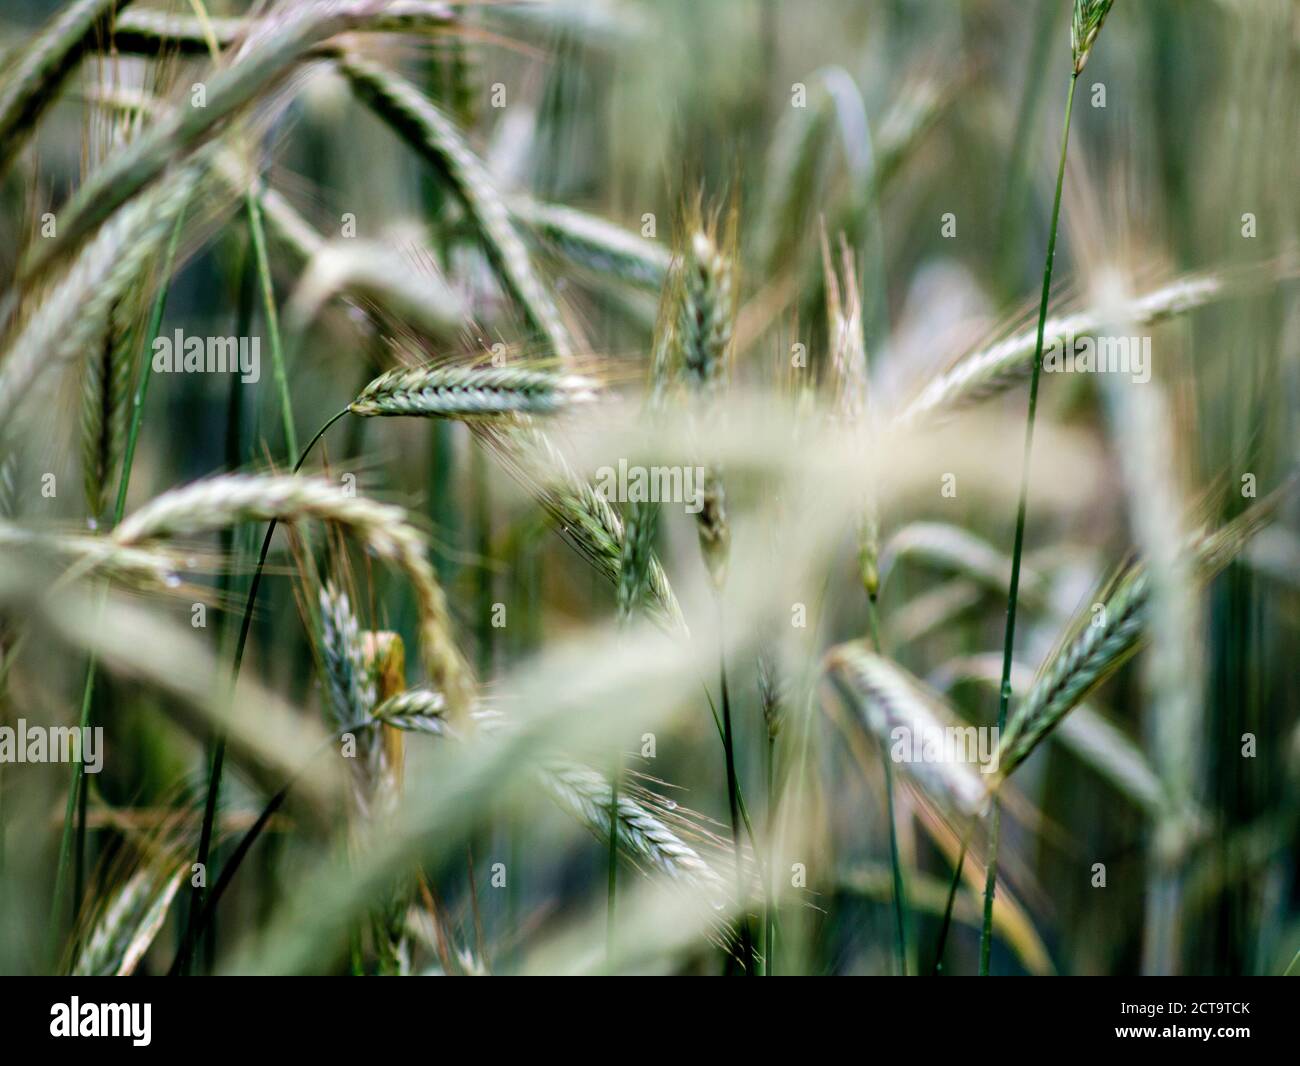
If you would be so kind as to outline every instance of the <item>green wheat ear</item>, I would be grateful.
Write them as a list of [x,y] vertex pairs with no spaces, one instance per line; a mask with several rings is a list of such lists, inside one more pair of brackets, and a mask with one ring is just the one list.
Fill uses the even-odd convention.
[[1076,76],[1082,71],[1088,59],[1092,47],[1105,19],[1113,4],[1113,0],[1075,0],[1073,10],[1071,37],[1074,71]]

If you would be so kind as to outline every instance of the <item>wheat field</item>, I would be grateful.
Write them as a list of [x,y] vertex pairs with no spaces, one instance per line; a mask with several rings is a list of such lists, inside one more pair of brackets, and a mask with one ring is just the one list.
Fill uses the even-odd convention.
[[1300,970],[1300,512],[1295,483],[1300,450],[1300,7],[1291,0],[694,0],[17,0],[0,23],[0,973],[94,975],[1268,975]]

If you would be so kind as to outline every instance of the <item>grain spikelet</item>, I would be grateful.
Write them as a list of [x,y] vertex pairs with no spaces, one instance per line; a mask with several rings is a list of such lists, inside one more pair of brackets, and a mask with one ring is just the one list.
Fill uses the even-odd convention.
[[384,374],[367,385],[349,407],[353,413],[365,416],[420,416],[464,419],[512,414],[550,415],[596,399],[595,383],[591,379],[578,375],[517,366],[461,366],[447,364],[397,368]]

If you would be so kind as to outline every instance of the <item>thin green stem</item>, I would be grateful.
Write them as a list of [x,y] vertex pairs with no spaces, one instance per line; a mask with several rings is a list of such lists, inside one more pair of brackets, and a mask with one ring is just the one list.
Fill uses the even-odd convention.
[[[196,861],[203,871],[207,870],[226,747],[224,729],[218,729],[214,739]],[[236,644],[228,693],[232,698],[237,683],[252,622],[253,611],[273,536],[278,523],[274,518],[269,523],[250,584]],[[192,891],[189,921],[182,950],[184,959],[187,965],[193,941],[198,931],[198,919],[204,908],[204,888],[198,884]],[[293,473],[298,473],[312,450],[328,430],[349,412],[351,408],[344,408],[331,417],[314,435],[295,463]]]
[[281,339],[260,204],[251,186],[246,192],[246,200],[250,231],[255,255],[275,379],[279,395],[287,455],[299,454],[284,355]]
[[941,926],[939,933],[931,976],[938,976],[942,969],[944,953],[957,893],[960,884],[969,838],[963,837],[951,880]]
[[[896,930],[895,937],[900,973],[907,976],[908,945],[907,928],[907,897],[899,849],[894,804],[894,784],[891,757],[887,749],[882,749],[882,763],[884,771],[887,817]],[[872,596],[869,600],[869,621],[872,641],[877,654],[882,650],[876,600]]]
[[886,802],[886,812],[889,825],[889,835],[896,931],[896,947],[901,975],[907,976],[906,898],[900,858],[895,820],[892,760],[888,750],[883,750],[882,757],[885,780]]
[[726,664],[725,642],[722,629],[722,606],[719,600],[719,665],[723,736],[727,781],[728,799],[736,868],[737,902],[741,910],[739,917],[739,943],[746,974],[752,974],[753,958],[751,937],[745,902],[745,882],[742,858],[741,823],[739,808],[739,790],[734,751],[734,740]]
[[[1026,516],[1031,453],[1043,354],[1045,325],[1049,301],[1072,111],[1077,75],[1072,73],[1066,105],[1065,118],[1043,278],[1037,327],[1036,350],[1031,379],[1010,583],[1009,587],[997,723],[999,735],[1005,728],[1011,691],[1010,677]],[[988,976],[992,941],[992,923],[997,871],[997,856],[1000,828],[1000,804],[996,794],[992,800],[979,970],[981,976]]]

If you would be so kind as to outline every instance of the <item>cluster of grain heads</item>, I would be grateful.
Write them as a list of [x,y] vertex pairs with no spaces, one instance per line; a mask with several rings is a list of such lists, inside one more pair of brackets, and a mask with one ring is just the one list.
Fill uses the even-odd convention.
[[385,373],[367,385],[349,406],[350,412],[364,416],[414,416],[468,419],[516,414],[551,415],[597,399],[595,381],[582,375],[531,368],[524,365],[499,367],[440,364],[396,369]]
[[135,546],[161,539],[191,537],[251,521],[297,522],[311,519],[335,523],[353,535],[374,555],[398,567],[410,582],[420,614],[421,651],[432,682],[445,695],[452,720],[461,721],[472,706],[475,683],[471,672],[458,648],[444,595],[426,556],[425,539],[409,525],[402,509],[347,495],[337,485],[319,479],[278,476],[233,475],[206,480],[162,494],[125,519],[112,533],[113,542],[121,546]]
[[865,642],[853,642],[835,647],[826,656],[826,667],[833,683],[864,729],[947,817],[964,822],[985,812],[989,797],[988,781],[975,759],[949,758],[914,758],[911,754],[942,738],[961,735],[964,753],[975,754],[979,746],[966,743],[975,733],[975,727],[964,726],[942,700],[900,666],[875,652]]
[[106,578],[129,587],[155,591],[179,588],[181,583],[180,571],[192,571],[208,561],[192,553],[182,554],[157,545],[144,548],[122,547],[101,536],[36,530],[0,521],[0,547],[9,559],[17,560],[29,558],[35,562],[52,560],[62,567],[63,581],[78,577]]
[[1143,630],[1143,613],[1149,589],[1145,572],[1134,570],[1124,575],[1106,599],[1103,611],[1095,615],[1090,612],[1086,627],[1055,657],[1040,681],[1036,683],[1010,719],[1000,742],[1003,750],[999,763],[1001,774],[1009,774],[1024,761],[1042,738],[1074,707],[1125,661],[1135,649]]
[[120,835],[121,844],[96,877],[102,889],[82,903],[77,924],[78,932],[66,971],[75,976],[131,976],[166,925],[167,915],[185,880],[198,822],[194,808],[182,798],[177,806],[142,812],[138,818],[105,804],[96,812],[107,828]]

